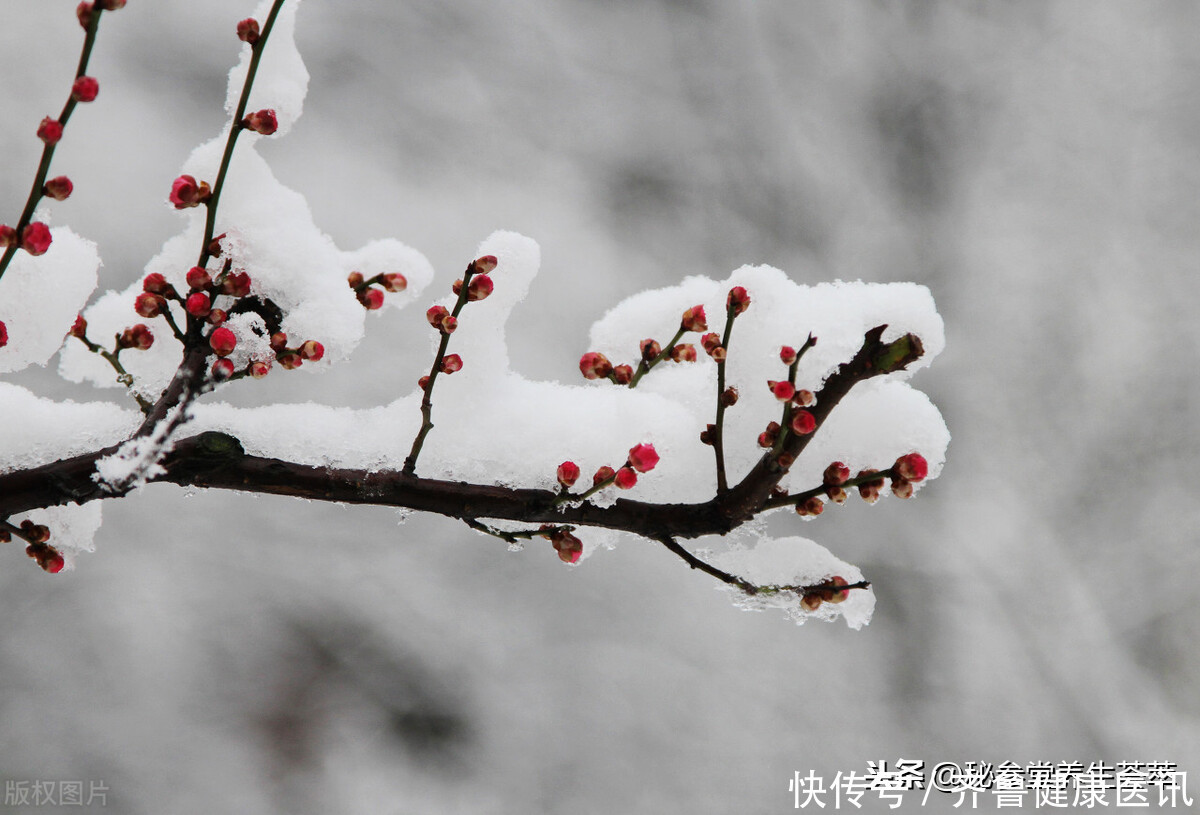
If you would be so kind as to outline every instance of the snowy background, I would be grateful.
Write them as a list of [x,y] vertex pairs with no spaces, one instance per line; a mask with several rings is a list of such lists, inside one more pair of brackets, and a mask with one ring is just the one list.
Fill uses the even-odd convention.
[[[443,519],[157,487],[107,506],[96,549],[70,573],[45,577],[13,547],[0,570],[0,779],[103,780],[115,811],[547,813],[791,811],[791,773],[865,771],[866,761],[1171,761],[1200,772],[1200,591],[1192,580],[1200,515],[1191,487],[1200,396],[1190,370],[1197,351],[1200,62],[1193,45],[1200,9],[1188,4],[660,2],[304,2],[296,35],[312,78],[303,118],[286,138],[260,146],[281,181],[307,196],[317,224],[347,248],[390,235],[418,248],[448,281],[495,228],[518,230],[541,244],[543,273],[515,314],[527,330],[509,339],[513,369],[532,377],[574,382],[590,324],[627,295],[699,272],[720,278],[745,263],[771,263],[807,284],[840,278],[928,285],[946,322],[947,351],[912,381],[938,404],[954,436],[944,474],[910,502],[853,503],[808,525],[784,517],[772,530],[814,537],[876,581],[875,620],[862,631],[733,610],[726,596],[659,546],[632,540],[568,570],[542,545],[518,554]],[[189,152],[222,128],[226,76],[240,49],[231,29],[254,2],[136,2],[105,19],[90,71],[102,82],[98,102],[78,109],[54,162],[77,186],[53,217],[101,246],[101,288],[125,288],[180,225],[163,198]],[[59,109],[79,52],[73,1],[0,0],[0,221],[15,221],[37,162],[36,122]],[[352,363],[321,377],[269,377],[269,398],[365,407],[396,399],[427,365],[428,325],[411,309],[374,319]],[[6,377],[51,397],[91,398],[50,368]]]

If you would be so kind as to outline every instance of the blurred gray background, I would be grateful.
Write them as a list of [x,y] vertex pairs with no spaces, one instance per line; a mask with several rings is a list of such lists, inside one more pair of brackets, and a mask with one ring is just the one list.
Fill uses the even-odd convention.
[[[915,280],[931,288],[947,324],[948,351],[913,381],[939,404],[954,436],[944,474],[912,502],[852,503],[810,525],[779,518],[772,529],[809,535],[868,573],[879,598],[874,622],[862,632],[736,611],[712,583],[655,545],[633,539],[568,571],[541,545],[516,554],[445,519],[156,487],[107,506],[96,551],[68,575],[45,577],[12,546],[0,567],[0,779],[103,780],[110,810],[133,813],[604,813],[792,811],[792,773],[865,771],[867,761],[1172,761],[1200,773],[1196,474],[1200,137],[1200,6],[1184,2],[804,2],[780,0],[477,0],[352,3],[305,0],[297,35],[312,78],[305,114],[289,137],[262,147],[282,181],[306,194],[319,224],[344,248],[392,235],[423,251],[449,281],[493,228],[517,229],[541,242],[544,271],[519,315],[513,365],[530,377],[574,381],[589,324],[626,295],[698,272],[722,277],[742,263],[772,263],[800,279]],[[101,97],[78,110],[54,163],[77,187],[52,217],[101,244],[103,287],[123,288],[180,224],[163,199],[185,156],[222,127],[226,74],[238,54],[233,28],[254,2],[136,1],[105,19],[92,63]],[[70,0],[0,0],[0,221],[16,220],[37,162],[36,123],[61,108],[82,41]],[[427,328],[416,310],[373,322],[353,365],[323,377],[270,377],[238,398],[373,406],[408,391],[427,358]],[[95,398],[40,370],[11,378],[50,396]]]

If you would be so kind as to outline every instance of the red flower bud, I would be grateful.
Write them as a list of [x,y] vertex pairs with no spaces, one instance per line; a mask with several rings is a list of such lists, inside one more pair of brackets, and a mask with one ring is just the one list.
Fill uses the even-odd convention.
[[251,281],[248,273],[243,272],[241,273],[231,273],[226,275],[221,282],[221,293],[238,298],[247,296],[250,292]]
[[717,433],[717,426],[711,423],[706,425],[706,429],[700,432],[699,436],[700,440],[703,444],[711,446],[715,444]]
[[221,357],[226,357],[233,351],[236,346],[237,342],[236,336],[233,331],[226,327],[222,326],[213,330],[210,336],[209,342],[210,346],[217,355]]
[[363,284],[365,280],[364,276],[359,271],[352,271],[347,278],[348,283],[351,288],[356,289],[360,288]]
[[194,207],[207,202],[211,195],[211,190],[206,182],[197,182],[192,175],[182,175],[173,182],[169,200],[176,209],[180,209]]
[[234,367],[232,362],[225,358],[220,358],[214,362],[211,371],[211,375],[214,380],[219,381],[227,379],[233,375],[234,371]]
[[447,315],[442,321],[440,327],[443,332],[447,334],[452,334],[457,328],[458,322],[457,318]]
[[[839,604],[845,601],[849,596],[849,590],[835,591],[830,592],[832,596],[826,598],[828,602]],[[844,577],[838,576],[834,576],[827,582],[834,588],[848,585],[848,581]]]
[[612,467],[606,465],[599,468],[593,476],[593,487],[597,486],[602,483],[612,478],[616,474]]
[[707,330],[706,314],[703,305],[697,305],[688,309],[683,313],[681,321],[681,330],[688,331],[702,332]]
[[557,480],[563,487],[568,488],[575,484],[580,475],[580,468],[573,461],[564,461],[557,469]]
[[98,93],[99,87],[98,82],[95,78],[87,76],[80,76],[74,81],[72,89],[72,98],[78,102],[87,103],[94,101]]
[[21,247],[31,255],[36,256],[44,254],[49,248],[52,242],[52,236],[48,227],[43,222],[32,222],[22,230]]
[[833,461],[825,470],[823,476],[823,483],[832,486],[837,486],[845,483],[850,478],[850,472],[848,467],[843,463],[839,461]]
[[0,320],[0,349],[7,345],[8,341],[8,333],[7,328],[4,322]]
[[722,404],[726,407],[730,407],[736,404],[739,397],[739,393],[736,387],[730,386],[725,389],[720,398]]
[[701,339],[701,344],[705,351],[711,356],[715,348],[721,347],[721,338],[716,332],[710,332],[703,335]]
[[46,572],[53,574],[59,573],[65,566],[65,562],[63,556],[55,551],[39,563]]
[[827,496],[833,501],[838,504],[843,504],[847,500],[848,494],[845,489],[839,486],[829,486],[825,491]]
[[734,286],[729,292],[727,298],[727,310],[732,310],[735,315],[743,313],[749,306],[751,301],[747,290],[741,286]]
[[477,301],[485,299],[493,292],[494,284],[489,276],[481,274],[472,278],[468,288],[468,301]]
[[596,352],[587,352],[581,356],[579,365],[581,372],[586,379],[593,380],[607,377],[614,371],[611,363],[603,354]]
[[228,319],[228,315],[226,311],[215,307],[209,314],[207,318],[208,322],[214,326],[218,326],[224,323]]
[[212,279],[209,273],[203,268],[198,266],[194,266],[187,272],[186,279],[188,284],[191,289],[196,290],[207,289],[212,283]]
[[382,307],[384,300],[384,293],[381,289],[373,287],[367,287],[358,291],[357,296],[360,302],[368,310],[377,310]]
[[771,448],[777,440],[781,427],[777,422],[772,421],[767,426],[765,431],[758,436],[758,446],[765,448]]
[[464,280],[460,278],[461,279],[456,279],[452,285],[452,293],[456,296],[460,295],[462,290]]
[[310,340],[302,344],[299,349],[300,356],[309,361],[318,361],[323,358],[325,350],[321,342]]
[[62,201],[68,198],[73,192],[73,184],[67,176],[59,176],[47,181],[43,188],[44,195],[57,201]]
[[271,362],[268,360],[257,360],[251,362],[248,369],[250,376],[257,378],[262,378],[268,375],[271,368]]
[[204,292],[195,292],[188,296],[185,305],[185,310],[191,315],[202,318],[207,316],[211,311],[211,301],[209,295]]
[[928,463],[922,455],[914,452],[900,457],[895,461],[894,468],[901,477],[909,481],[916,482],[923,480],[928,474]]
[[661,346],[657,341],[648,338],[641,341],[640,347],[642,359],[648,362],[657,357],[661,352]]
[[0,249],[5,249],[18,243],[17,234],[15,229],[8,225],[0,225]]
[[207,251],[210,256],[216,258],[221,257],[223,251],[222,246],[222,242],[226,237],[227,233],[221,233],[221,234],[213,238],[210,242],[207,248]]
[[813,496],[796,505],[796,513],[802,517],[812,517],[822,513],[824,505],[822,500],[819,497]]
[[582,553],[582,541],[568,531],[560,529],[551,534],[550,540],[560,559],[565,563],[574,564],[579,560]]
[[243,41],[252,45],[257,42],[260,37],[260,29],[259,24],[255,18],[247,18],[238,23],[236,29],[238,38]]
[[450,316],[448,309],[440,305],[436,305],[429,308],[426,313],[426,317],[431,326],[440,330],[444,330],[443,325],[446,318]]
[[892,479],[891,487],[893,492],[897,497],[905,499],[909,498],[913,495],[914,489],[912,482],[901,477],[896,477]]
[[[882,477],[868,481],[865,481],[859,484],[858,488],[860,496],[869,503],[875,503],[878,499],[880,495],[880,490],[884,485],[884,479]],[[879,470],[871,469],[862,469],[857,476],[859,478],[876,474]]]
[[768,381],[768,386],[777,400],[786,402],[791,400],[795,393],[795,388],[790,382],[784,381]]
[[627,385],[632,381],[633,373],[632,367],[626,364],[622,364],[614,367],[612,373],[615,383],[619,385]]
[[273,109],[263,109],[248,115],[242,120],[241,125],[244,128],[265,136],[273,135],[277,131],[278,125],[276,114]]
[[475,260],[474,265],[476,273],[483,274],[489,274],[498,266],[498,259],[493,255],[485,255]]
[[615,483],[618,488],[628,490],[637,484],[637,473],[632,469],[628,467],[623,467],[615,472]]
[[421,390],[425,391],[428,385],[430,377],[427,375],[421,377],[418,381],[418,385]]
[[303,359],[297,351],[293,350],[286,350],[277,354],[277,359],[281,365],[286,370],[292,370],[301,367],[303,363]]
[[382,276],[381,285],[389,292],[399,292],[404,291],[407,287],[407,279],[403,274],[397,273],[387,273]]
[[93,3],[85,1],[79,3],[76,9],[77,18],[81,26],[85,29],[89,27],[92,17]]
[[670,356],[675,363],[688,362],[695,362],[698,357],[695,347],[689,343],[682,343],[671,347]]
[[150,273],[143,279],[143,290],[150,293],[164,295],[173,288],[161,273]]
[[79,338],[85,337],[87,328],[87,321],[79,314],[69,332],[70,335]]
[[271,335],[269,342],[271,349],[276,352],[281,352],[285,350],[287,345],[287,335],[283,332],[276,332]]
[[780,350],[780,358],[783,363],[790,366],[791,364],[795,363],[798,357],[796,349],[790,346],[783,345]]
[[790,424],[791,430],[798,435],[806,435],[813,432],[816,427],[816,421],[814,416],[807,410],[799,409],[794,412]]
[[457,354],[451,354],[443,357],[440,368],[441,371],[447,374],[451,374],[462,369],[463,365],[461,357]]
[[138,324],[130,328],[125,329],[122,334],[118,337],[118,346],[121,348],[134,348],[138,350],[147,350],[154,344],[154,337],[150,329],[144,324]]
[[136,297],[135,304],[135,312],[140,316],[147,318],[155,317],[160,315],[166,306],[166,300],[160,295],[149,292],[143,292]]
[[661,458],[651,443],[642,443],[630,449],[628,459],[628,464],[639,472],[648,472],[654,469]]
[[49,117],[45,117],[41,122],[37,130],[37,135],[45,144],[50,145],[56,144],[61,140],[63,133],[63,125],[58,121]]
[[815,402],[815,396],[810,390],[804,389],[797,389],[793,398],[793,403],[800,407],[811,407]]

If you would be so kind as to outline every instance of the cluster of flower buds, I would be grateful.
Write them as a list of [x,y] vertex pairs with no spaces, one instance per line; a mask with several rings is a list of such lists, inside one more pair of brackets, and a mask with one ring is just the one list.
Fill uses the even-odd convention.
[[548,538],[559,557],[564,563],[573,564],[577,563],[582,553],[582,542],[578,537],[574,536],[568,528],[543,525],[539,531]]
[[[645,473],[654,469],[660,460],[659,455],[652,444],[642,443],[630,449],[625,463],[619,468],[615,469],[606,465],[599,467],[593,476],[592,490],[614,484],[621,489],[630,489],[636,485],[639,473]],[[571,461],[564,461],[557,469],[556,477],[564,492],[574,485],[580,476],[581,471],[577,464]]]
[[366,278],[361,272],[353,271],[348,276],[347,281],[349,286],[353,289],[358,300],[367,310],[376,310],[383,307],[385,292],[395,293],[406,290],[408,283],[407,279],[403,274],[396,272],[382,273]]
[[721,343],[721,338],[716,332],[710,332],[704,334],[701,339],[701,344],[707,354],[718,362],[723,362],[727,355],[725,347]]
[[804,501],[797,503],[795,509],[797,514],[802,517],[814,517],[821,514],[824,508],[824,503],[821,498],[815,496],[811,496]]
[[[117,338],[117,349],[131,348],[137,350],[148,350],[153,344],[155,338],[149,327],[140,323],[124,330]],[[73,326],[72,334],[76,336],[82,336],[82,334],[76,334]],[[86,331],[86,321],[82,330]],[[76,321],[83,320],[81,316]]]
[[919,482],[928,476],[928,463],[922,455],[914,452],[898,457],[892,468],[891,488],[896,497],[905,498],[911,497],[914,491],[913,482]]
[[845,601],[849,595],[849,590],[842,588],[849,585],[848,581],[842,576],[833,576],[821,584],[810,588],[801,595],[801,604],[805,610],[811,612],[817,610],[823,602],[839,604]]
[[[0,250],[5,250],[12,246],[16,245],[31,255],[36,256],[44,254],[49,248],[52,242],[52,237],[49,227],[43,222],[33,222],[24,227],[19,236],[17,232],[13,227],[6,225],[0,225]],[[70,194],[70,182],[65,177],[61,177],[68,187],[65,197]]]
[[827,497],[838,504],[843,504],[846,500],[848,495],[843,486],[850,478],[850,470],[845,464],[839,461],[834,461],[825,469],[823,476],[823,483]]
[[[29,520],[23,520],[20,525],[21,535],[28,543],[26,554],[35,560],[41,568],[50,573],[58,573],[64,568],[65,562],[60,553],[52,546],[47,543],[50,538],[50,529],[44,525],[36,524]],[[11,533],[6,530],[0,530],[0,542],[11,542]]]

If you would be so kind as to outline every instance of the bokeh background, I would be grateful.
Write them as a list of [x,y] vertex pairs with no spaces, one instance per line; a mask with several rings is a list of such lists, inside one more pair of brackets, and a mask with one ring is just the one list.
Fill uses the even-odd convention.
[[[939,404],[954,436],[944,474],[912,502],[852,503],[800,529],[868,573],[879,599],[874,622],[862,631],[736,611],[712,583],[655,545],[633,539],[570,570],[537,545],[519,554],[442,518],[154,487],[107,506],[95,553],[58,578],[44,577],[15,549],[0,553],[0,779],[103,781],[109,811],[136,813],[603,813],[792,811],[792,773],[865,771],[867,761],[1171,761],[1200,774],[1200,607],[1197,498],[1200,209],[1200,6],[1191,3],[710,0],[476,0],[351,3],[305,0],[297,35],[312,78],[305,114],[289,137],[262,147],[282,181],[306,194],[319,224],[344,248],[392,235],[423,251],[449,281],[492,229],[517,229],[541,242],[544,272],[519,312],[513,364],[528,377],[574,381],[590,323],[628,294],[698,273],[720,276],[745,263],[775,264],[800,280],[915,280],[931,288],[947,323],[948,351],[913,381]],[[163,199],[186,154],[220,130],[227,69],[238,59],[233,24],[255,8],[248,0],[134,2],[105,19],[91,68],[103,88],[96,104],[79,108],[54,163],[77,187],[52,215],[101,245],[102,287],[123,288],[180,224]],[[37,162],[36,122],[61,107],[82,40],[70,0],[0,0],[0,220],[15,220]],[[243,398],[373,406],[407,391],[425,363],[428,335],[419,311],[373,322],[353,365],[321,377],[270,377]],[[97,398],[39,369],[10,378],[53,397]]]

